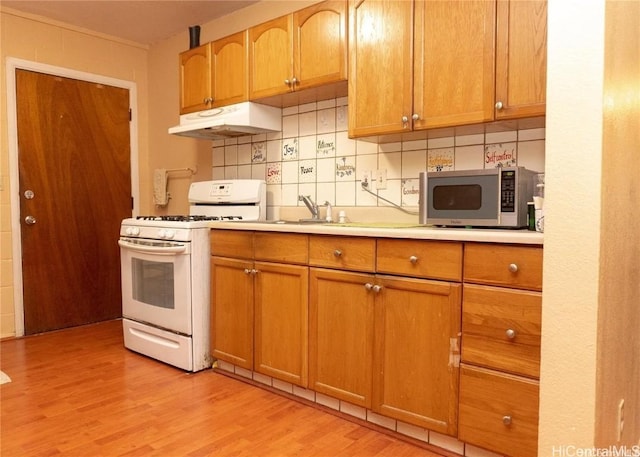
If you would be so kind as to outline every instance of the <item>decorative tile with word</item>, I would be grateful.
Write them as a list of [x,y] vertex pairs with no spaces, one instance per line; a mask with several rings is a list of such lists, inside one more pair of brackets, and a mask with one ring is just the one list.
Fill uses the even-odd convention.
[[251,163],[260,163],[265,162],[267,157],[267,153],[266,142],[258,142],[252,144],[251,159]]
[[401,185],[402,196],[401,203],[402,206],[418,206],[419,194],[419,179],[403,179]]
[[345,157],[341,157],[336,159],[336,181],[349,181],[355,179],[355,156],[347,156]]
[[299,183],[316,183],[316,160],[304,160],[299,162]]
[[318,135],[317,140],[316,151],[318,157],[330,157],[335,156],[335,150],[336,152],[335,143],[335,134],[331,134],[329,135]]
[[283,140],[282,155],[282,160],[294,160],[298,158],[298,138],[293,138],[291,139]]
[[438,149],[434,149],[428,150],[427,155],[427,171],[431,172],[436,171],[454,170],[454,148],[440,148]]
[[492,144],[485,145],[484,152],[484,163],[485,168],[510,167],[515,167],[517,163],[517,143],[513,142],[514,143]]
[[267,163],[266,174],[266,184],[280,184],[282,181],[282,163],[280,162]]

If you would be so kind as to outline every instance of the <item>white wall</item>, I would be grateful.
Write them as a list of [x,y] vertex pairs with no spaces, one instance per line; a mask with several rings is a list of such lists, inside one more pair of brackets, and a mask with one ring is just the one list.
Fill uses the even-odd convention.
[[[540,457],[596,454],[577,454],[596,447],[640,445],[639,343],[640,255],[640,243],[635,221],[640,192],[639,176],[640,124],[640,10],[638,2],[603,0],[550,0],[549,5],[546,152],[545,250],[544,257],[539,452]],[[617,403],[626,396],[624,432],[619,441],[617,434]],[[605,5],[609,14],[614,5],[616,14],[605,15]]]

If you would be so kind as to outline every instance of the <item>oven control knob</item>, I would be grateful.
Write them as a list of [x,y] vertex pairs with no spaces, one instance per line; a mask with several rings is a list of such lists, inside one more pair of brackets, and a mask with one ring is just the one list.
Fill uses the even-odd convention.
[[165,238],[168,239],[173,239],[175,235],[175,230],[169,229],[165,231]]
[[135,236],[139,235],[140,231],[141,230],[137,227],[127,227],[125,231],[126,234],[130,236]]
[[161,239],[165,239],[166,237],[166,230],[164,229],[160,229],[158,232],[158,237]]

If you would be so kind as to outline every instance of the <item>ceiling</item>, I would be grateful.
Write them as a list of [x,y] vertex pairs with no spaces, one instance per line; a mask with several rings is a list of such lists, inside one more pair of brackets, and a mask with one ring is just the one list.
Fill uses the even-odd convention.
[[187,30],[189,26],[198,25],[205,23],[257,2],[257,0],[186,0],[182,1],[160,0],[124,1],[120,0],[102,1],[87,0],[83,1],[71,0],[42,0],[38,1],[24,0],[2,0],[0,3],[5,7],[40,16],[146,45],[152,44]]

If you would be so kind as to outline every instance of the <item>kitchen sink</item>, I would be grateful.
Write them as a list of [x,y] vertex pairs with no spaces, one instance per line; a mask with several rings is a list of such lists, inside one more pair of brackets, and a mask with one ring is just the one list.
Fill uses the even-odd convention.
[[327,221],[323,219],[299,219],[297,220],[284,220],[268,221],[268,223],[273,224],[283,224],[304,225],[312,225],[327,224]]

